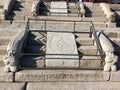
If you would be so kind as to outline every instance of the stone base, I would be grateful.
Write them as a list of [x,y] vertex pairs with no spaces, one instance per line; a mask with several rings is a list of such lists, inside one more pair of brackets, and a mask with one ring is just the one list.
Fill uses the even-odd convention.
[[120,90],[120,82],[42,82],[38,83],[28,83],[27,88],[27,90]]

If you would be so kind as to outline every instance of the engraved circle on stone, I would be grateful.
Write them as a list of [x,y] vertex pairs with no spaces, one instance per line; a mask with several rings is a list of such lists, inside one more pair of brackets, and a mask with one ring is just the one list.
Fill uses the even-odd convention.
[[[49,45],[51,50],[55,53],[60,53],[60,52],[64,53],[65,52],[69,52],[70,51],[68,47],[68,45],[65,41],[65,38],[63,38],[59,35],[55,35],[54,33],[52,38],[51,36],[51,41]],[[53,47],[54,47],[54,48],[53,49]]]

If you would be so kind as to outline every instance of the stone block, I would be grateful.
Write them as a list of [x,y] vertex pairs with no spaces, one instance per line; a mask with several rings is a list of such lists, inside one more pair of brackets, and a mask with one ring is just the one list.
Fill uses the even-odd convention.
[[67,31],[69,32],[74,31],[74,22],[71,22],[67,21],[69,22],[63,21],[47,21],[46,24],[46,30],[49,31],[64,31],[62,32]]
[[83,56],[80,60],[80,68],[83,69],[102,69],[102,63],[100,57],[92,56]]
[[91,38],[76,38],[77,43],[83,46],[89,46],[93,45],[94,40]]
[[50,8],[51,15],[61,15],[59,16],[63,15],[61,16],[67,16],[68,11],[67,10],[67,3],[65,2],[51,2],[51,10]]
[[92,17],[92,21],[97,22],[106,22],[107,19],[104,17]]
[[83,19],[82,17],[82,21],[92,21],[92,18],[88,17],[84,17]]
[[27,88],[26,90],[120,90],[120,84],[119,86],[120,82],[40,82],[38,83],[28,83]]
[[74,34],[70,33],[62,33],[48,32],[47,35],[47,43],[46,50],[46,54],[57,54],[55,55],[46,55],[46,67],[63,67],[61,68],[68,67],[70,68],[75,67],[79,67],[79,60],[76,44]]
[[120,70],[115,72],[110,72],[111,74],[110,81],[113,82],[111,81],[116,82],[114,81],[119,82],[120,82]]
[[116,28],[116,23],[112,22],[106,22],[107,26],[107,27],[112,28]]
[[65,82],[70,81],[75,81],[73,82],[83,81],[98,81],[96,82],[103,81],[101,82],[105,81],[108,81],[109,79],[109,72],[105,72],[97,70],[69,70],[71,69],[67,70],[68,69],[64,70],[66,69],[62,70],[64,69],[58,70],[52,70],[54,69],[50,70],[49,69],[47,70],[23,70],[15,73],[15,81],[29,82],[40,81],[56,81],[60,82],[67,81]]
[[1,45],[0,48],[0,55],[5,55],[7,52],[6,48],[7,50],[7,45]]
[[89,32],[87,33],[76,33],[75,35],[79,38],[89,38],[90,35]]
[[14,74],[10,72],[8,73],[4,72],[4,68],[2,67],[0,67],[0,82],[13,82],[14,80]]
[[0,83],[0,90],[25,90],[25,83]]

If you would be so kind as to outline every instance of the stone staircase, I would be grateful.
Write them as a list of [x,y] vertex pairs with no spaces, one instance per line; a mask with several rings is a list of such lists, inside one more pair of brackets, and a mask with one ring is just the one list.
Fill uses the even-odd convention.
[[93,70],[98,69],[102,69],[102,62],[100,56],[95,56],[98,55],[98,50],[96,46],[94,46],[94,44],[95,40],[88,35],[90,35],[89,31],[88,33],[80,33],[76,34],[76,40],[79,54],[83,54],[79,57],[80,59],[80,68],[83,69],[95,69]]

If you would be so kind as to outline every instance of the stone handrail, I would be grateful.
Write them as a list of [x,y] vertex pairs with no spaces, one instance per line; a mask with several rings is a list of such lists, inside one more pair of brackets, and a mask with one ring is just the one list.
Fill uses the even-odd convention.
[[116,71],[117,69],[117,68],[115,64],[118,60],[118,55],[117,57],[114,53],[115,49],[109,39],[100,31],[99,32],[98,30],[97,35],[100,41],[102,48],[105,53],[105,60],[104,71]]
[[115,13],[111,11],[110,6],[106,3],[100,3],[100,6],[106,16],[106,17],[109,23],[110,22],[114,22],[115,20]]
[[32,16],[37,16],[37,15],[39,11],[39,6],[42,0],[35,0],[32,5],[31,12]]
[[85,17],[85,6],[83,2],[80,2],[79,4],[80,8],[80,12],[82,17]]
[[4,57],[4,61],[3,59],[5,66],[4,71],[7,72],[15,72],[19,70],[20,62],[20,60],[19,60],[21,56],[20,53],[22,50],[22,48],[27,37],[27,33],[26,30],[21,30],[23,31],[19,31],[17,35],[11,40],[7,47],[7,53]]

